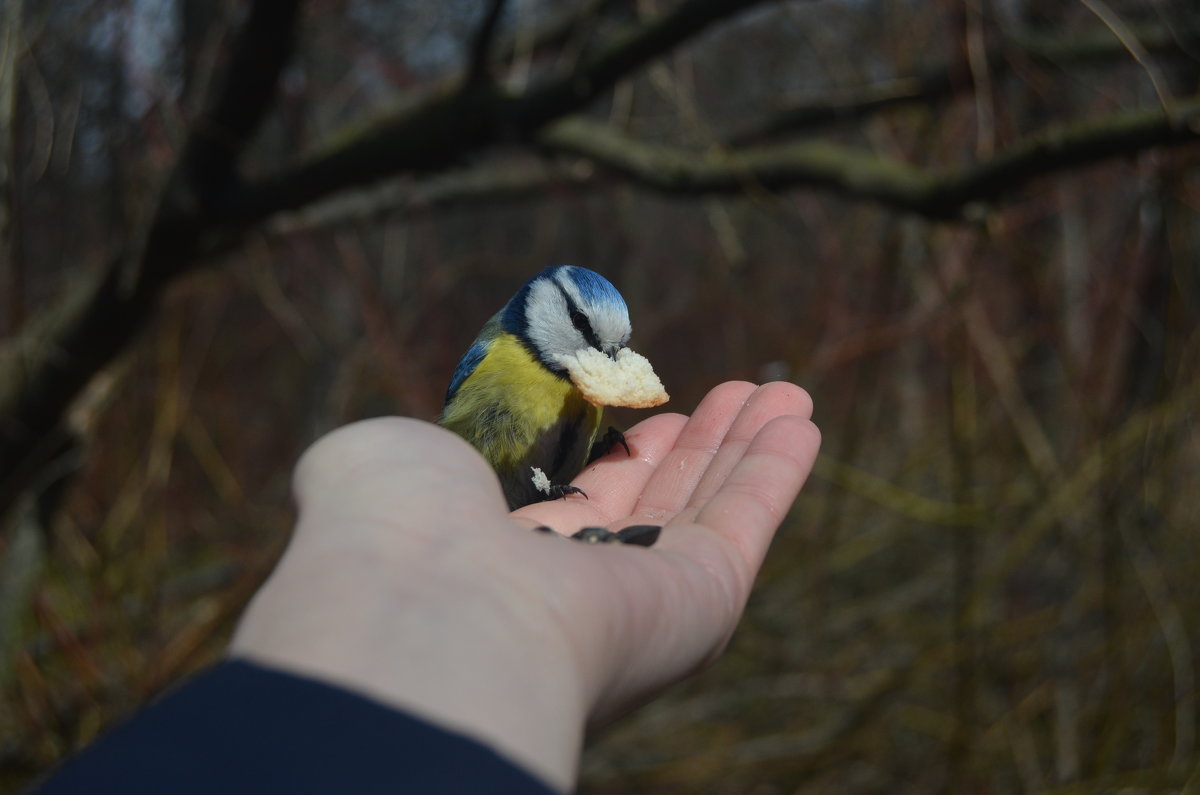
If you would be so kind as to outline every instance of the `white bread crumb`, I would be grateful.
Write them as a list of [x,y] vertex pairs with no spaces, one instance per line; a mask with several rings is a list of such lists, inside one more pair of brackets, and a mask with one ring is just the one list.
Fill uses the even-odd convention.
[[570,355],[558,357],[558,362],[565,367],[571,380],[588,401],[598,406],[649,408],[664,404],[670,399],[660,380],[647,359],[628,348],[619,349],[614,360],[595,348],[587,348]]
[[549,495],[551,488],[550,480],[543,470],[537,467],[531,467],[533,473],[531,479],[533,486],[540,492]]

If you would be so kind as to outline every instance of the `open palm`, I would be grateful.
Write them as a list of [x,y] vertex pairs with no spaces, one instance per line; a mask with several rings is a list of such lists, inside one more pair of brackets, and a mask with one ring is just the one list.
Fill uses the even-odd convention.
[[773,383],[760,387],[731,381],[712,390],[690,417],[666,413],[647,419],[625,433],[632,455],[619,448],[592,464],[573,481],[589,498],[574,496],[521,508],[512,515],[568,534],[588,525],[616,530],[641,523],[665,526],[651,554],[637,547],[568,545],[552,551],[569,557],[569,561],[554,561],[549,580],[573,580],[573,588],[595,589],[570,609],[567,626],[577,626],[583,615],[603,611],[605,623],[615,625],[603,635],[604,643],[583,655],[605,671],[614,666],[604,655],[619,657],[617,681],[600,684],[606,689],[592,716],[601,722],[719,653],[734,628],[771,538],[811,468],[821,438],[809,418],[813,406],[806,392],[788,383]]

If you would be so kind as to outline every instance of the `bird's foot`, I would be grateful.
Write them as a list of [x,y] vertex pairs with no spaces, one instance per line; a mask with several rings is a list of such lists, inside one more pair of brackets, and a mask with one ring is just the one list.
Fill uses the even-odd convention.
[[588,495],[581,489],[577,487],[569,485],[551,484],[548,488],[546,500],[557,499],[564,499],[571,494],[579,494],[588,500]]
[[606,432],[596,440],[591,449],[588,461],[590,463],[614,450],[618,445],[624,448],[627,456],[632,455],[630,448],[622,432],[613,426],[609,426]]
[[532,473],[531,481],[535,489],[543,495],[542,500],[546,501],[554,499],[564,499],[571,494],[578,494],[588,499],[587,495],[582,489],[569,485],[553,484],[541,469],[537,467],[531,467]]

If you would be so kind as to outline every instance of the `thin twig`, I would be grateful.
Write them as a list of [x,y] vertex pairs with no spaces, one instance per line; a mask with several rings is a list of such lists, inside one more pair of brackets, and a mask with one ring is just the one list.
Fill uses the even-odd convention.
[[1153,87],[1165,113],[1170,115],[1173,102],[1170,90],[1161,71],[1153,61],[1132,30],[1104,0],[1078,0],[1081,4],[1103,22],[1145,72]]
[[495,42],[500,20],[506,4],[506,0],[492,0],[475,34],[470,52],[470,60],[464,86],[472,86],[486,80],[489,76],[490,59]]

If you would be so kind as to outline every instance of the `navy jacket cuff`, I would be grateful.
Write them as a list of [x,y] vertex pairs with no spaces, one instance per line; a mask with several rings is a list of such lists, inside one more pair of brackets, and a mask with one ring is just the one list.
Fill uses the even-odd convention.
[[67,762],[34,791],[42,795],[120,793],[230,793],[451,793],[474,792],[552,795],[552,789],[483,744],[344,689],[314,680],[242,661],[226,661],[205,672],[153,704]]

